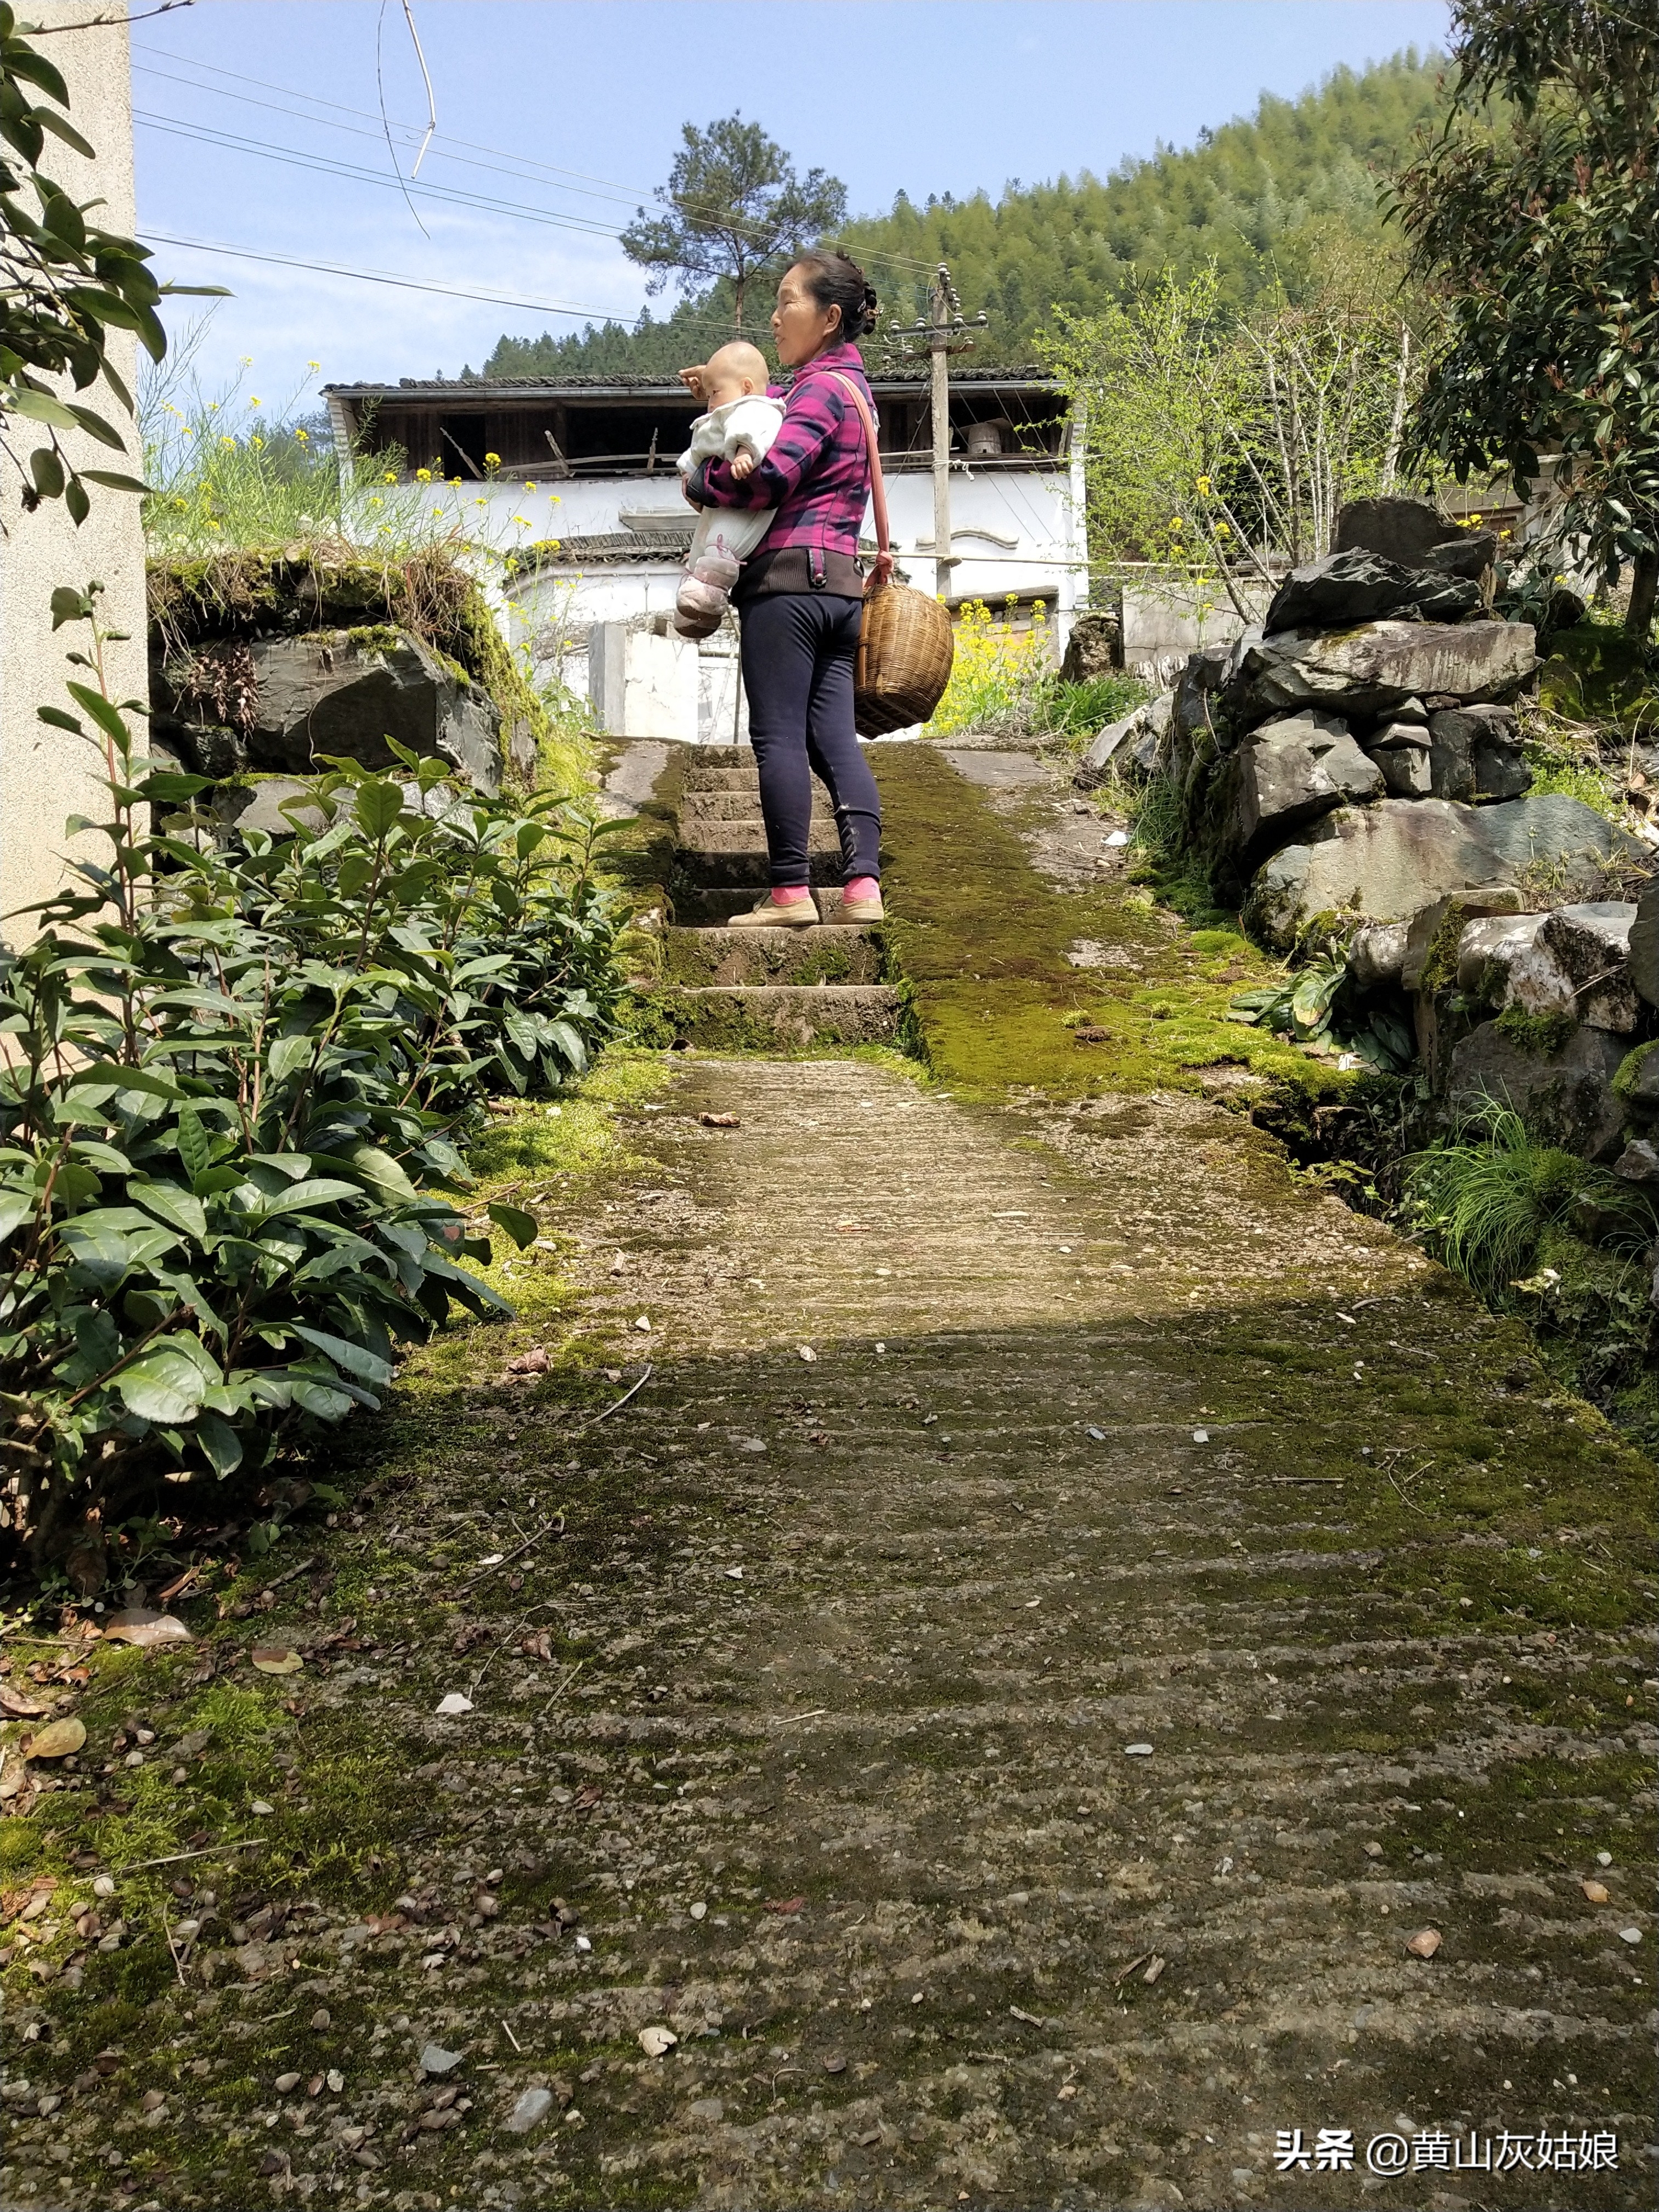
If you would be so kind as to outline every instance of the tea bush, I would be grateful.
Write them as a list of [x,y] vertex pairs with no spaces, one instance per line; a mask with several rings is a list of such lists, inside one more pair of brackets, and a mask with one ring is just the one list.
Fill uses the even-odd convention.
[[[489,802],[451,787],[444,763],[400,752],[405,782],[336,761],[289,837],[216,838],[191,806],[205,780],[156,767],[137,752],[127,717],[143,708],[108,696],[94,588],[54,594],[54,622],[88,623],[91,643],[69,689],[76,710],[40,709],[43,720],[102,748],[111,811],[101,857],[78,866],[79,882],[33,910],[41,931],[24,951],[0,956],[0,1419],[9,1536],[39,1569],[142,1507],[169,1470],[204,1481],[262,1466],[292,1440],[379,1399],[398,1340],[422,1338],[456,1309],[482,1316],[501,1304],[459,1261],[489,1249],[468,1237],[453,1195],[466,1181],[461,1149],[490,1091],[556,1085],[581,1067],[609,1024],[620,982],[612,952],[619,921],[593,877],[596,826],[573,817],[555,796]],[[497,1224],[523,1243],[535,1225],[514,1208],[491,1208]]]

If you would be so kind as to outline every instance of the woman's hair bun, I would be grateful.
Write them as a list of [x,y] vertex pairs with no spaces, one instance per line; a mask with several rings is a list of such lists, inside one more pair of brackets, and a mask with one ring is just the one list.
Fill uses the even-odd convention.
[[808,250],[798,256],[793,265],[805,272],[808,291],[823,311],[836,306],[841,311],[840,332],[844,340],[854,341],[866,334],[876,323],[879,303],[876,291],[867,282],[863,270],[848,254],[837,249],[821,247]]

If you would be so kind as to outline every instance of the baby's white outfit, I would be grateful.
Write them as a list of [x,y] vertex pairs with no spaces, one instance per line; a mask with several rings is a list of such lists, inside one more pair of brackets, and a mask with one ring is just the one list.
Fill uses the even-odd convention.
[[[677,464],[684,477],[706,460],[732,460],[742,451],[763,459],[776,435],[785,411],[784,402],[763,395],[745,395],[713,409],[693,422],[690,444]],[[756,550],[771,524],[775,509],[734,510],[717,507],[701,509],[687,564],[694,574],[704,556],[712,551],[739,563]]]
[[[700,639],[714,633],[724,617],[743,561],[756,550],[772,523],[775,509],[731,510],[715,507],[702,509],[677,594],[674,627],[682,638]],[[783,403],[763,395],[747,395],[716,407],[694,422],[691,444],[678,463],[684,477],[705,460],[732,459],[744,450],[762,459],[775,438],[784,411]]]

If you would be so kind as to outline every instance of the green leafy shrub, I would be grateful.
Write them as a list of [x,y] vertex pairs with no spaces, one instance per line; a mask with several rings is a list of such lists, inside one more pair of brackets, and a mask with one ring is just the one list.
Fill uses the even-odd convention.
[[[461,1150],[489,1091],[558,1085],[606,1030],[620,981],[611,957],[617,922],[593,878],[594,827],[569,820],[551,795],[514,805],[454,791],[442,763],[405,754],[406,785],[343,761],[319,783],[308,826],[281,840],[252,832],[222,850],[191,805],[204,780],[158,769],[135,753],[126,715],[106,690],[94,590],[54,594],[54,620],[88,622],[93,641],[69,690],[77,712],[42,708],[42,720],[102,747],[112,811],[98,830],[107,851],[37,909],[41,934],[0,965],[0,1390],[11,1538],[40,1568],[91,1520],[110,1527],[145,1501],[169,1469],[202,1480],[263,1465],[289,1442],[378,1399],[399,1340],[422,1338],[458,1308],[481,1316],[501,1304],[460,1260],[488,1257],[488,1243],[468,1241],[450,1193],[466,1182]],[[514,1208],[491,1208],[498,1224],[523,1243],[535,1225]]]

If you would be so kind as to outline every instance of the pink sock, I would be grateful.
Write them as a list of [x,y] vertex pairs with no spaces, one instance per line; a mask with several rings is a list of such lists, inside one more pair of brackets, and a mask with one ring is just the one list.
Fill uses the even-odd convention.
[[810,888],[804,886],[786,885],[773,887],[770,893],[772,902],[781,906],[796,904],[811,898]]
[[878,879],[866,876],[849,880],[844,888],[843,899],[849,902],[859,902],[880,899],[880,888]]

